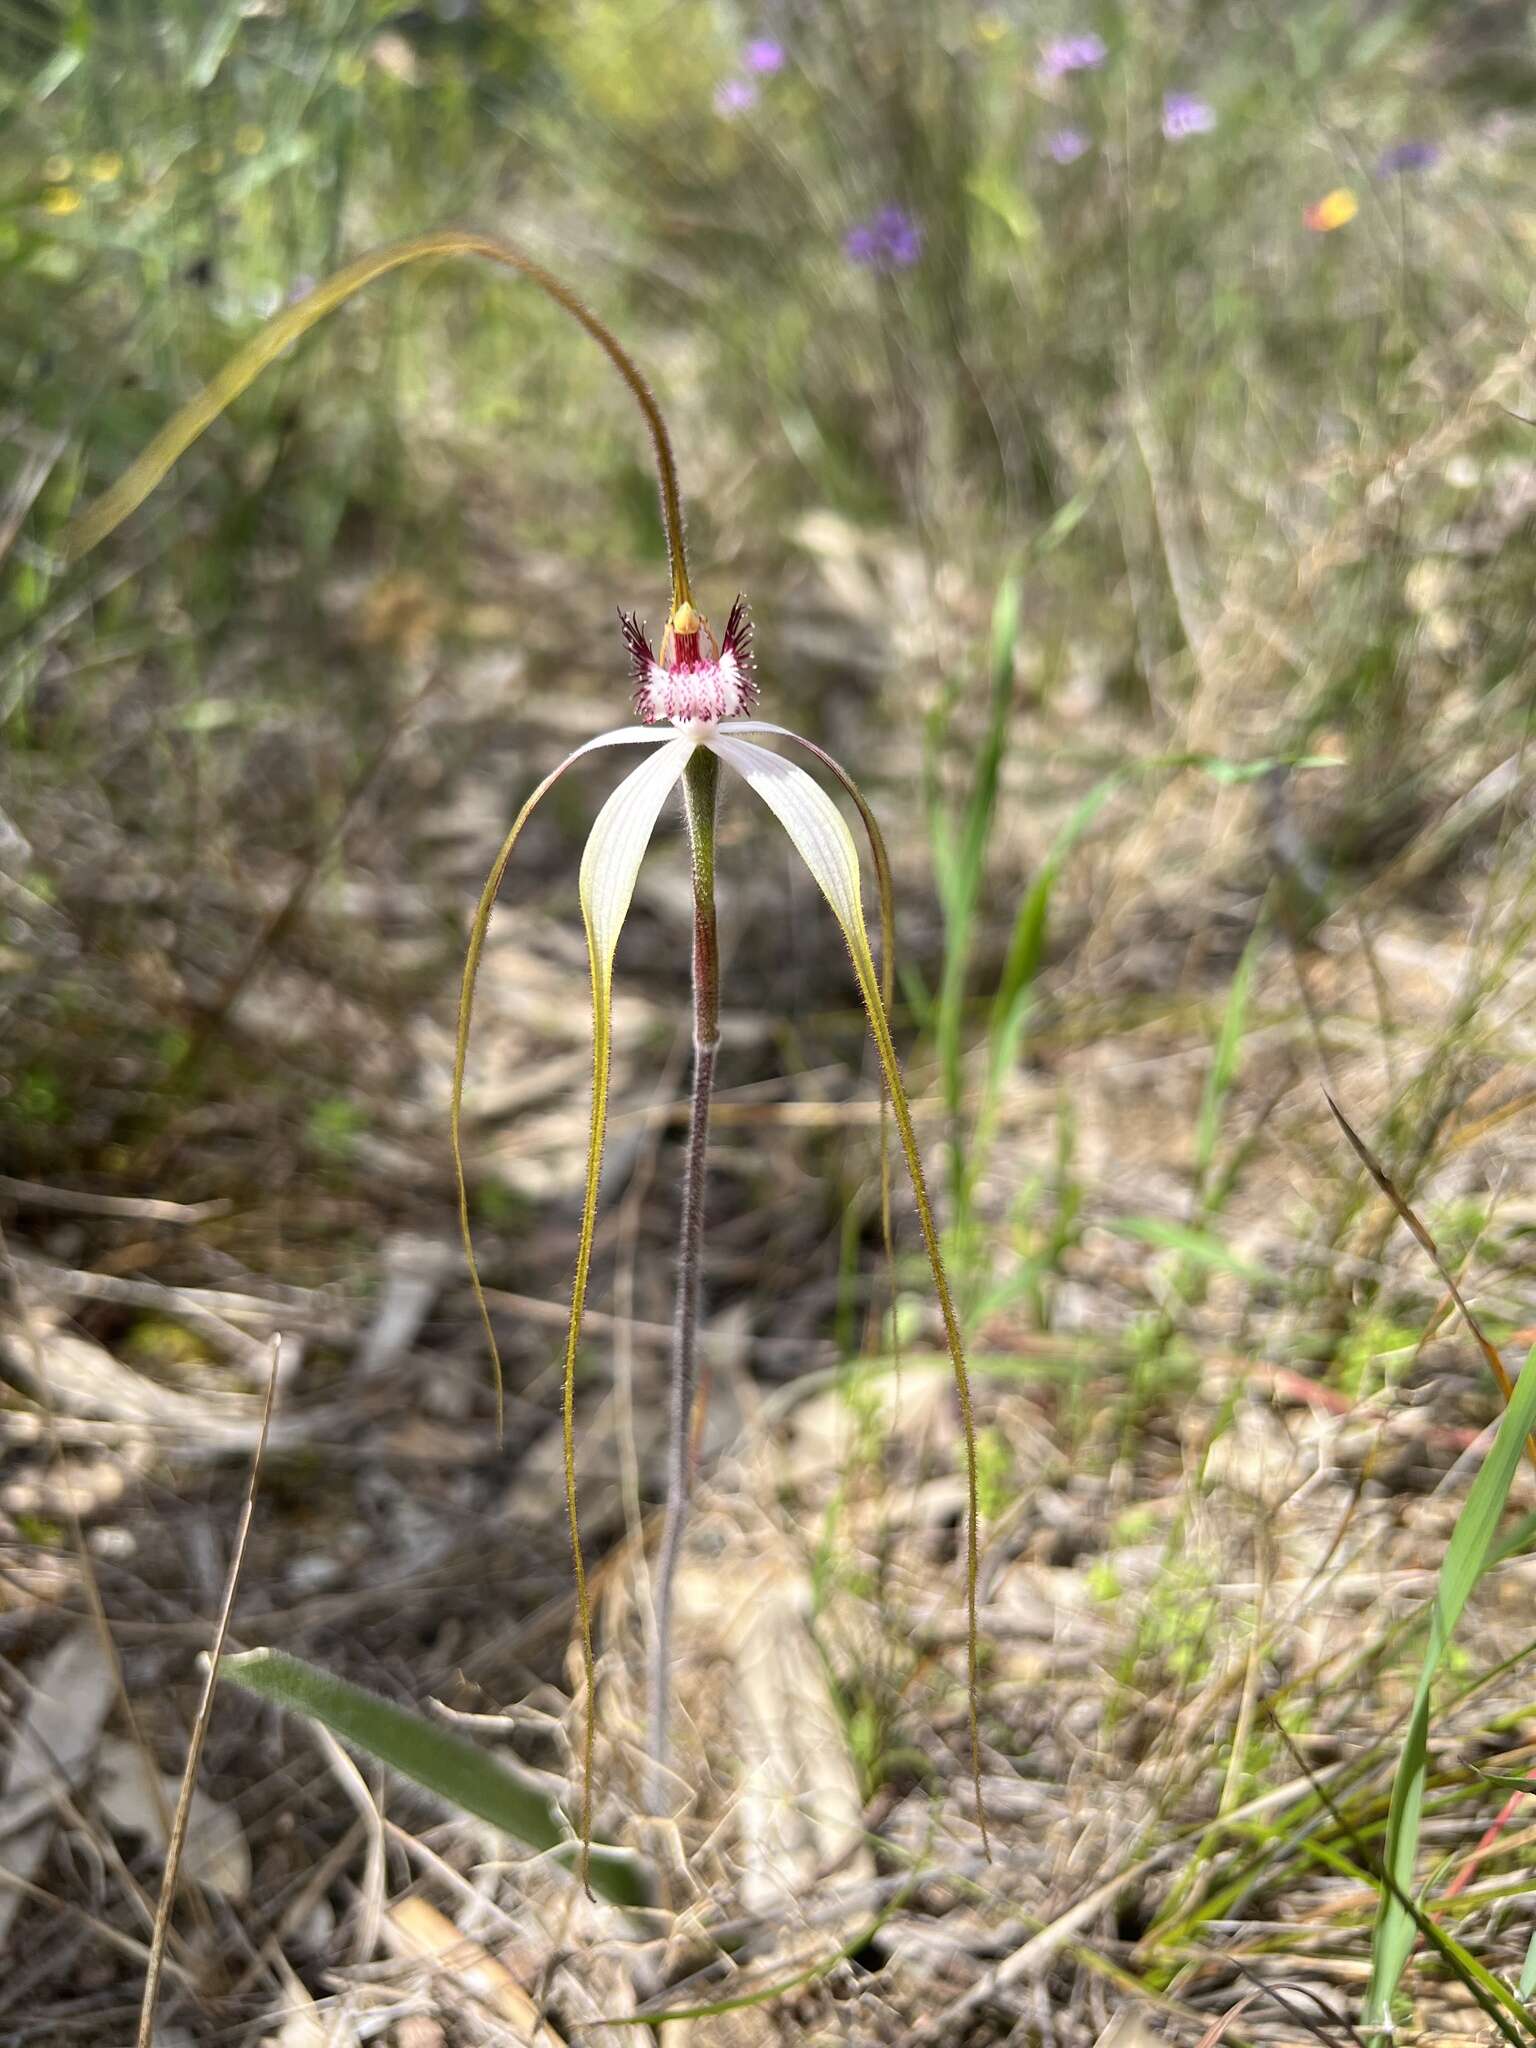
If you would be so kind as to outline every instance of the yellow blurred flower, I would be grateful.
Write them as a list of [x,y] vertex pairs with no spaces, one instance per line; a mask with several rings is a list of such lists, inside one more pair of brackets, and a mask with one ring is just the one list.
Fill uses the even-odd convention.
[[1332,232],[1346,225],[1356,217],[1359,209],[1356,195],[1347,188],[1340,187],[1330,192],[1321,199],[1305,209],[1303,217],[1305,226],[1312,231],[1322,233]]
[[122,155],[114,151],[104,151],[93,156],[88,163],[88,174],[92,182],[101,184],[114,182],[120,178],[124,167]]
[[73,160],[66,155],[56,154],[48,157],[42,167],[42,177],[49,183],[62,183],[70,177],[73,171]]
[[974,25],[974,34],[977,41],[984,44],[991,44],[999,41],[1006,35],[1008,25],[1005,17],[995,13],[985,13],[977,18]]
[[246,123],[238,127],[233,138],[234,149],[241,155],[251,157],[258,155],[264,146],[266,138],[264,130],[256,124]]
[[198,169],[210,175],[219,171],[224,163],[223,151],[211,145],[203,148],[198,154],[196,160]]
[[51,185],[44,190],[41,196],[41,204],[44,211],[55,216],[69,215],[78,210],[82,202],[80,193],[72,187],[64,185]]

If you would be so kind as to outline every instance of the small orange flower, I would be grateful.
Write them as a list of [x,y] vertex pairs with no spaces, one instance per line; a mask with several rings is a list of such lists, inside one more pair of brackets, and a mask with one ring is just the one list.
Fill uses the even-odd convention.
[[1328,233],[1343,227],[1355,218],[1358,212],[1358,199],[1348,188],[1339,187],[1330,192],[1321,199],[1305,209],[1303,216],[1305,227],[1317,233]]

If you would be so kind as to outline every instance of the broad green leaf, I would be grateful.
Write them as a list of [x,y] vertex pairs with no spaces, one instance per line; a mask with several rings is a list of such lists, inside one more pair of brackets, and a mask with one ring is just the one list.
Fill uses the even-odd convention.
[[[309,1663],[277,1650],[258,1649],[223,1658],[219,1675],[246,1690],[321,1723],[334,1734],[379,1759],[459,1809],[485,1821],[536,1852],[568,1853],[578,1847],[554,1802],[522,1773],[457,1733]],[[609,1901],[628,1908],[648,1904],[651,1890],[642,1863],[622,1850],[594,1844],[589,1861],[590,1885]]]
[[1442,1563],[1430,1618],[1430,1635],[1392,1789],[1384,1846],[1384,1864],[1389,1883],[1382,1891],[1373,1935],[1371,1975],[1363,2014],[1366,2028],[1383,2032],[1390,2026],[1391,2002],[1412,1949],[1416,1929],[1412,1913],[1397,1894],[1412,1895],[1427,1770],[1431,1703],[1434,1683],[1463,1610],[1487,1566],[1497,1527],[1526,1438],[1536,1424],[1536,1355],[1533,1350],[1522,1369],[1492,1445],[1470,1489]]
[[858,853],[848,826],[830,798],[804,770],[759,746],[718,731],[708,743],[742,777],[778,819],[830,905],[847,942],[896,1123],[942,1317],[962,1421],[968,1494],[966,1569],[969,1726],[977,1808],[984,1846],[988,1833],[981,1797],[977,1600],[979,1521],[975,1425],[963,1346],[904,1085],[864,919]]

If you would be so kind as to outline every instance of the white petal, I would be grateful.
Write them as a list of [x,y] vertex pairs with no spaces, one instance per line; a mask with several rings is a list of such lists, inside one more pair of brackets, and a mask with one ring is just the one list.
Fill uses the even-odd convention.
[[[663,733],[667,744],[626,778],[604,803],[589,835],[580,867],[580,897],[595,969],[604,984],[609,979],[618,939],[633,896],[639,868],[665,801],[680,778],[695,742]],[[627,729],[605,737],[610,740],[654,737],[648,729]]]
[[668,728],[653,726],[633,726],[611,730],[592,739],[578,747],[567,757],[566,765],[595,750],[621,744],[637,744],[658,745],[675,737]]
[[[719,729],[708,743],[723,760],[736,769],[775,814],[825,895],[851,946],[867,950],[857,850],[849,828],[831,799],[812,777],[796,765],[758,745],[730,737],[728,730]],[[730,729],[742,731],[744,722]]]

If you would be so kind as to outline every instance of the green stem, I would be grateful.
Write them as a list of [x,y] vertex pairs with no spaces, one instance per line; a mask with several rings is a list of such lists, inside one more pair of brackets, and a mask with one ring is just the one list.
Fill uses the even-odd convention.
[[690,1115],[679,1240],[669,1402],[665,1525],[656,1569],[654,1634],[649,1678],[648,1751],[652,1766],[651,1805],[663,1804],[669,1744],[671,1643],[676,1576],[687,1518],[692,1476],[692,1428],[697,1386],[697,1342],[701,1300],[709,1117],[719,1028],[719,962],[714,893],[719,759],[702,746],[694,751],[684,772],[683,789],[692,858],[695,918],[692,971],[694,1056]]

